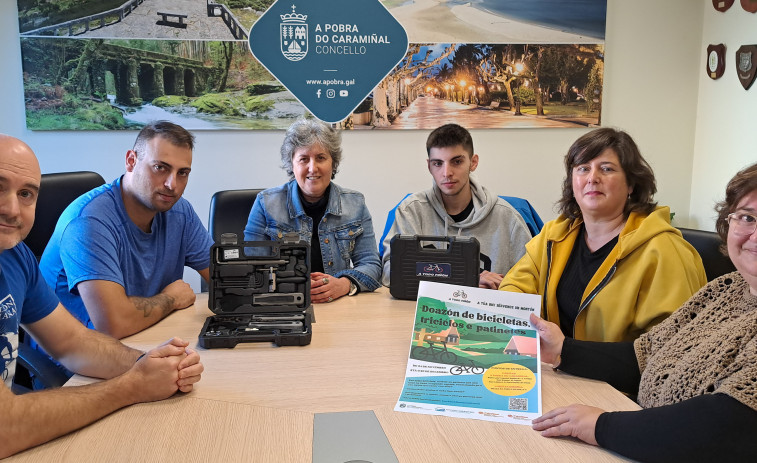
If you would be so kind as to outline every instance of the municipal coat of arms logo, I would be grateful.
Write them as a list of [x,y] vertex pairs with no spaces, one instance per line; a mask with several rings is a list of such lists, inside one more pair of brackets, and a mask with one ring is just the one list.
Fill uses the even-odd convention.
[[302,59],[307,55],[308,49],[308,26],[306,23],[307,15],[299,14],[295,12],[296,6],[292,4],[292,13],[280,15],[282,22],[280,25],[280,45],[283,56],[291,61],[298,61]]

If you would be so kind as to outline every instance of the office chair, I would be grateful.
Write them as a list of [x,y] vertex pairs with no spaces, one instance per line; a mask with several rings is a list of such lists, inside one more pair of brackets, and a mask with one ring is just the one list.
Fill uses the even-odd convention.
[[40,192],[37,202],[34,226],[24,241],[39,260],[53,232],[59,218],[64,209],[75,199],[94,188],[102,185],[106,182],[98,173],[86,171],[71,172],[44,174],[41,177]]
[[[244,241],[244,231],[250,211],[257,195],[263,189],[239,189],[237,190],[224,190],[216,192],[211,199],[209,217],[209,234],[214,242],[219,242],[222,234],[227,233],[235,233],[239,242]],[[201,292],[208,292],[208,287],[207,282],[203,279],[201,282]]]
[[[536,211],[527,200],[520,198],[500,195],[499,197],[506,201],[521,214],[532,236],[536,236],[540,231],[543,226],[543,222]],[[411,194],[406,194],[388,213],[387,218],[383,232],[379,242],[379,254],[382,258],[384,250],[384,240],[389,232],[395,220],[396,208]]]
[[531,204],[526,200],[522,198],[500,195],[499,197],[506,201],[521,214],[532,236],[536,236],[540,232],[544,225],[542,220]]
[[[54,230],[60,215],[68,205],[81,195],[105,183],[104,179],[97,173],[88,171],[70,172],[45,174],[41,175],[40,191],[37,201],[34,224],[24,242],[32,251],[39,260]],[[32,375],[44,388],[61,386],[69,379],[47,356],[31,347],[29,337],[20,327],[16,374],[14,378],[13,390],[17,393],[27,392],[32,389]]]
[[240,243],[244,238],[244,230],[253,204],[257,195],[263,189],[240,189],[238,190],[225,190],[216,192],[211,198],[209,218],[209,232],[214,242],[218,242],[222,234],[227,233],[235,233]]
[[16,372],[11,390],[17,395],[29,392],[33,390],[33,378],[36,378],[38,383],[45,388],[50,388],[61,387],[68,381],[69,377],[42,352],[34,349],[29,345],[28,340],[29,336],[19,327],[19,343],[16,362]]
[[693,246],[699,254],[702,259],[708,282],[724,274],[732,272],[736,270],[729,257],[721,253],[719,248],[722,242],[719,236],[716,232],[683,228],[679,228],[685,240]]

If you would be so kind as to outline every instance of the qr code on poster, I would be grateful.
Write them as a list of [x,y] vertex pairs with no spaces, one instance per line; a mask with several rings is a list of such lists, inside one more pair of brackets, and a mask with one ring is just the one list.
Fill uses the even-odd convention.
[[508,410],[528,411],[528,398],[509,398],[509,403]]

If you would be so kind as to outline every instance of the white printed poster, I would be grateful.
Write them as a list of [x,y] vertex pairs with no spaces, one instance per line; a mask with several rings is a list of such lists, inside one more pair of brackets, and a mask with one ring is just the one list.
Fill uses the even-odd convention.
[[542,414],[539,337],[528,319],[531,313],[540,314],[541,296],[421,281],[419,288],[415,318],[403,389],[394,411],[442,415],[530,425],[531,421]]

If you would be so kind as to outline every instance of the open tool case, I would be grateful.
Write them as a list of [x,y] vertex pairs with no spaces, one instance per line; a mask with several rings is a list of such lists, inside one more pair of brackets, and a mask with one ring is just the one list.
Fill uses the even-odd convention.
[[211,249],[209,292],[208,306],[216,315],[208,317],[199,336],[199,346],[205,348],[232,348],[241,342],[272,342],[279,346],[309,344],[312,336],[311,325],[314,321],[310,295],[310,244],[300,240],[297,234],[285,235],[280,241],[260,241],[238,242],[235,234],[225,234]]

